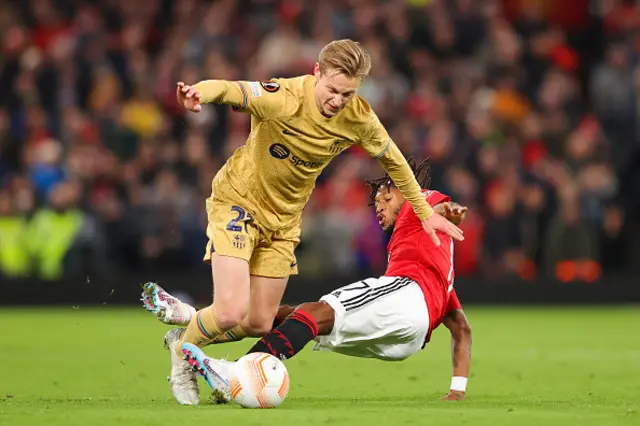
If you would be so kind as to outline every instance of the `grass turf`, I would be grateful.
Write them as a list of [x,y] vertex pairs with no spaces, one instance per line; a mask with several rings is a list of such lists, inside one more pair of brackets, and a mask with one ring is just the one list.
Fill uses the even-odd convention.
[[[395,363],[345,357],[337,354],[306,351],[286,363],[292,378],[291,392],[283,405],[275,410],[247,410],[235,405],[218,406],[207,403],[210,388],[201,380],[202,405],[195,407],[178,406],[171,397],[167,384],[168,354],[162,347],[162,338],[167,328],[141,309],[123,309],[72,307],[61,309],[0,309],[2,328],[0,351],[0,425],[113,425],[122,426],[186,424],[247,425],[284,424],[333,425],[414,425],[455,423],[473,425],[599,425],[640,425],[640,342],[638,331],[640,311],[637,307],[583,308],[471,308],[467,310],[474,334],[472,373],[465,402],[447,402],[439,400],[448,390],[451,373],[448,332],[444,327],[436,331],[429,347],[407,361]],[[250,342],[206,348],[208,354],[235,357],[243,354]]]

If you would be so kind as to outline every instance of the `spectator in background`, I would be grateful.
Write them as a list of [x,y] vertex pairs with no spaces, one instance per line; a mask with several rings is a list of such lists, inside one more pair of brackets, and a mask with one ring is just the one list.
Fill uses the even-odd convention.
[[630,62],[630,56],[629,48],[623,40],[614,40],[606,48],[604,60],[593,70],[591,82],[590,93],[593,104],[594,112],[611,142],[610,147],[613,161],[618,168],[626,168],[633,152],[637,145],[636,135],[637,105],[634,71]]
[[31,272],[31,268],[29,251],[27,245],[27,236],[28,220],[20,211],[15,204],[9,191],[0,191],[0,277],[6,279],[12,279],[28,277]]
[[55,280],[60,278],[65,274],[76,277],[84,277],[94,273],[99,273],[102,256],[101,240],[92,217],[78,209],[78,203],[81,189],[78,183],[70,181],[66,181],[56,184],[49,193],[47,199],[48,205],[36,211],[29,223],[25,238],[38,277],[47,280]]
[[[98,267],[132,269],[143,267],[189,268],[199,263],[206,238],[203,200],[209,194],[212,177],[227,157],[243,143],[250,126],[249,117],[222,106],[206,107],[201,114],[185,116],[175,101],[174,81],[195,81],[215,77],[231,80],[245,75],[257,80],[310,72],[317,49],[331,39],[350,37],[362,42],[372,55],[374,67],[361,92],[376,110],[402,151],[420,158],[431,155],[433,185],[471,208],[464,227],[466,240],[457,245],[457,276],[477,275],[499,280],[509,276],[593,280],[605,269],[633,268],[640,264],[640,153],[637,100],[640,78],[638,65],[640,21],[637,4],[627,1],[595,2],[591,19],[571,2],[544,1],[530,2],[451,0],[410,1],[336,0],[319,1],[233,0],[129,1],[33,0],[18,2],[0,1],[0,34],[3,61],[0,66],[0,264],[4,275],[32,274],[52,278]],[[385,237],[373,231],[376,219],[366,207],[362,178],[379,174],[374,163],[354,147],[340,163],[332,164],[322,175],[304,216],[305,243],[298,248],[300,266],[307,275],[337,273],[377,274],[383,266]],[[46,236],[57,229],[57,240]],[[32,242],[48,240],[39,248]]]

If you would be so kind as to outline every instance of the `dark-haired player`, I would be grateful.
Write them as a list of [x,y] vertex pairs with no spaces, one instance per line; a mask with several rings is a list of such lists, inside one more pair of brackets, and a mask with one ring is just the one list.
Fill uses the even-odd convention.
[[[419,219],[389,177],[385,177],[369,183],[380,226],[392,236],[388,246],[388,268],[382,277],[370,278],[342,287],[323,297],[317,302],[305,303],[296,307],[282,306],[277,316],[285,320],[256,343],[249,352],[266,352],[285,360],[295,355],[309,342],[315,339],[314,350],[329,350],[346,355],[395,361],[412,356],[429,342],[433,330],[443,323],[451,332],[453,347],[452,353],[453,375],[449,394],[444,398],[454,400],[464,397],[469,374],[471,346],[471,330],[454,290],[453,241],[447,235],[440,235],[443,244],[436,248],[422,230]],[[196,345],[184,344],[183,351],[188,360],[207,381],[212,388],[228,395],[228,361],[209,358]],[[426,200],[452,222],[458,225],[463,219],[467,209],[451,202],[450,197],[436,191],[423,190]],[[429,172],[425,161],[416,167],[415,160],[408,160],[422,188],[428,187]]]

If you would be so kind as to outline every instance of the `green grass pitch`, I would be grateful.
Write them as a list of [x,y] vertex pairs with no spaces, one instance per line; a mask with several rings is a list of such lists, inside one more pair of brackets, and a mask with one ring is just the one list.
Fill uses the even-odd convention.
[[[140,308],[121,309],[77,307],[62,309],[0,309],[0,425],[92,425],[190,425],[409,425],[578,425],[583,426],[640,425],[640,309],[636,307],[580,308],[469,308],[467,312],[474,332],[472,373],[465,402],[448,402],[439,400],[448,390],[451,373],[448,332],[444,327],[437,330],[429,347],[407,361],[395,363],[345,357],[337,354],[311,352],[309,348],[287,363],[292,380],[291,391],[283,405],[273,410],[248,410],[235,405],[218,406],[208,403],[209,389],[201,380],[202,405],[195,407],[178,406],[171,397],[166,379],[169,359],[161,344],[166,327]],[[235,357],[243,354],[250,342],[206,348],[209,354]]]

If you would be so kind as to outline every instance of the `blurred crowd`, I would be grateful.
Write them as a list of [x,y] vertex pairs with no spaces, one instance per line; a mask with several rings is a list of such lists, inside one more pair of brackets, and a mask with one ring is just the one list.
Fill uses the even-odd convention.
[[[471,209],[464,227],[466,240],[457,246],[456,274],[498,280],[507,277],[594,281],[603,273],[636,269],[640,263],[640,160],[638,95],[640,88],[640,6],[634,1],[480,0],[143,0],[0,0],[0,277],[36,276],[54,281],[65,273],[83,275],[145,267],[193,268],[201,262],[206,243],[204,199],[209,196],[212,177],[248,134],[250,117],[224,106],[208,106],[199,114],[186,113],[175,101],[175,82],[194,83],[205,78],[260,80],[310,73],[321,46],[334,39],[351,38],[362,42],[372,55],[373,69],[359,91],[371,104],[402,151],[419,159],[431,157],[432,185]],[[363,179],[379,177],[383,170],[356,147],[338,157],[324,172],[304,216],[302,243],[296,251],[302,274],[314,275],[344,273],[376,274],[384,271],[386,237],[379,233]]]

